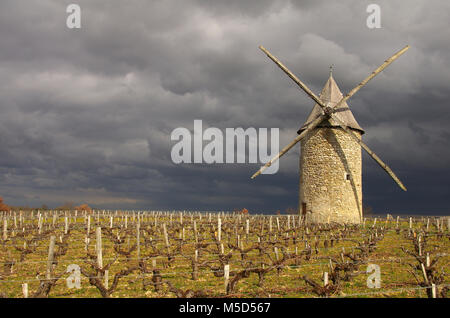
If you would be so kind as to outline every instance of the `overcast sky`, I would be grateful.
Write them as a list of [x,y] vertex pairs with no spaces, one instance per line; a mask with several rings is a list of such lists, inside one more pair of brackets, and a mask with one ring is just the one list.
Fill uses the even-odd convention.
[[[327,79],[330,65],[334,64],[333,75],[344,95],[387,58],[407,44],[412,47],[408,51],[348,101],[355,118],[365,130],[364,141],[389,165],[409,189],[404,193],[368,155],[363,154],[363,202],[379,213],[449,214],[450,179],[450,88],[450,1],[287,1],[283,0],[151,1],[121,1],[1,0],[0,5],[0,193],[6,204],[55,207],[65,202],[87,203],[97,208],[125,209],[196,209],[227,210],[246,207],[252,212],[270,212],[298,206],[298,145],[281,159],[279,173],[250,179],[260,164],[175,165],[171,160],[171,131],[179,126],[193,130],[194,119],[203,119],[203,126],[220,128],[253,127],[280,128],[280,148],[292,140],[313,107],[313,102],[257,48],[264,45],[318,94]],[[381,29],[368,29],[366,6],[375,2],[381,6]],[[68,29],[66,8],[72,2],[81,6],[81,29]]]

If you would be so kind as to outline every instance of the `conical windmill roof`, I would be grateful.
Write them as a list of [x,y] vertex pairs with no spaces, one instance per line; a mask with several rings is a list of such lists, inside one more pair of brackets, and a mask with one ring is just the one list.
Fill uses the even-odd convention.
[[[330,76],[322,90],[319,96],[320,100],[327,106],[333,107],[342,99],[343,95],[340,90],[330,71]],[[364,130],[358,124],[346,102],[345,102],[337,109],[336,113],[343,122],[349,127],[353,129],[358,130],[362,133],[364,133]],[[297,132],[299,134],[306,129],[307,125],[318,117],[322,114],[321,107],[316,103],[304,124]],[[339,127],[340,125],[331,118],[328,120],[324,121],[316,127]]]

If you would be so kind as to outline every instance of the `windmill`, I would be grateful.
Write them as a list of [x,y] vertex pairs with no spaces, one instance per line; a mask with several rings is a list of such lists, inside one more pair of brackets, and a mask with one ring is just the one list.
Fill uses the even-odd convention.
[[402,190],[406,191],[406,188],[396,175],[361,139],[364,131],[356,121],[347,104],[347,100],[379,73],[410,48],[408,45],[387,60],[347,94],[343,96],[334,79],[330,67],[330,75],[319,97],[317,96],[285,66],[263,46],[258,47],[299,86],[316,103],[304,125],[298,131],[298,136],[274,157],[257,171],[251,178],[253,179],[301,141],[299,204],[299,211],[306,222],[322,223],[326,222],[349,223],[360,223],[362,219],[362,170],[361,147],[386,171]]

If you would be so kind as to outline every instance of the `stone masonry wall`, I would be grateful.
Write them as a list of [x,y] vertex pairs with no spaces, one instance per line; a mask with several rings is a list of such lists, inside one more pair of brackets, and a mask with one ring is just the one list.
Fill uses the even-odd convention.
[[[362,219],[362,170],[361,147],[351,136],[340,128],[326,128],[322,127],[315,129],[304,138],[301,143],[300,169],[299,207],[301,214],[306,202],[306,222],[321,223],[331,222],[346,223],[360,223]],[[352,130],[354,132],[361,138],[361,132]]]

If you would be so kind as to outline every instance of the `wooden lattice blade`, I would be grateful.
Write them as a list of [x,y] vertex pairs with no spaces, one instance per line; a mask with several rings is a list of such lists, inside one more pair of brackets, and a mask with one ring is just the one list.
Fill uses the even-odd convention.
[[281,69],[297,84],[303,89],[303,91],[319,104],[323,104],[322,103],[318,97],[299,79],[284,65],[274,56],[266,49],[262,46],[258,47]]
[[263,166],[254,174],[252,175],[251,179],[253,179],[262,173],[265,169],[269,167],[277,160],[293,147],[296,144],[303,139],[306,135],[308,133],[312,130],[318,125],[326,118],[328,117],[327,115],[323,114],[318,117],[300,134],[290,143],[286,146],[273,158]]
[[367,77],[348,93],[333,107],[331,108],[336,109],[337,109],[351,97],[365,85],[378,74],[404,53],[409,49],[409,45],[406,45],[405,47],[386,60],[385,61],[384,63],[375,70]]
[[356,140],[363,149],[382,167],[389,175],[399,186],[402,190],[407,191],[406,187],[403,184],[400,180],[390,168],[387,164],[386,164],[357,136],[351,129],[346,126],[342,120],[338,118],[337,114],[332,114],[331,116],[338,124],[339,122],[340,127],[349,134],[352,138]]

